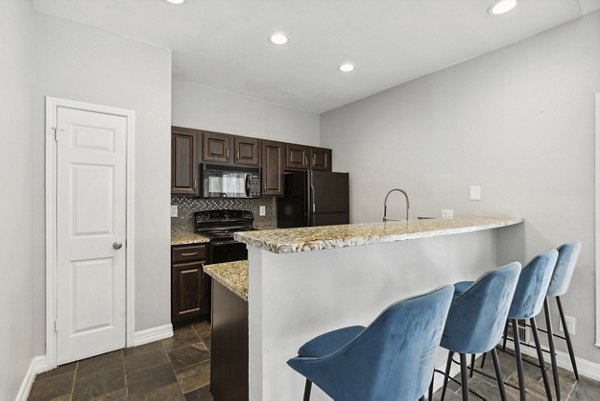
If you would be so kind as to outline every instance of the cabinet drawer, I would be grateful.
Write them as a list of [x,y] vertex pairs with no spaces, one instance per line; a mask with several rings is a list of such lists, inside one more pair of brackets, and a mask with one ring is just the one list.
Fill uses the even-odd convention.
[[184,246],[178,246],[172,248],[172,264],[198,261],[202,261],[206,259],[206,245],[186,245]]

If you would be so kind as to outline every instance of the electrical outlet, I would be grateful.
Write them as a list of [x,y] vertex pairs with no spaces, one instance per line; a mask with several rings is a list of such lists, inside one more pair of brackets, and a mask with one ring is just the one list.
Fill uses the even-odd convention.
[[178,206],[176,205],[171,205],[170,208],[170,216],[173,217],[178,217]]
[[266,216],[266,207],[262,205],[260,206],[259,207],[259,215],[262,216]]
[[[575,335],[576,329],[575,331],[576,325],[576,321],[575,317],[569,316],[565,316],[565,320],[567,325],[568,331],[570,334]],[[559,329],[563,332],[565,331],[561,321],[559,321]]]
[[470,186],[470,200],[474,200],[478,201],[481,200],[481,187],[479,186]]
[[442,212],[442,219],[452,219],[453,217],[453,209],[443,209]]

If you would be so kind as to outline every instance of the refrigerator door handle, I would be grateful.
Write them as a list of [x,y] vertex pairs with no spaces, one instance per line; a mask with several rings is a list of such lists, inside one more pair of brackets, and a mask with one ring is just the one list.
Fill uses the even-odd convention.
[[316,211],[316,204],[314,199],[314,195],[315,191],[311,181],[310,189],[311,187],[311,196],[312,212],[315,213]]

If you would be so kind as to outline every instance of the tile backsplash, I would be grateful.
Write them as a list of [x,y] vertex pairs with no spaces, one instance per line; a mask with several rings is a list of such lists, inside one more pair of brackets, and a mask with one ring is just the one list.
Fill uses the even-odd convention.
[[[171,205],[178,205],[178,217],[171,217],[171,228],[172,232],[192,232],[194,229],[194,212],[199,211],[223,209],[246,210],[253,212],[254,216],[254,227],[259,229],[276,228],[277,224],[276,201],[274,197],[268,197],[257,199],[209,199],[195,198],[183,196],[171,196]],[[259,216],[259,206],[265,206],[266,212],[266,216]]]

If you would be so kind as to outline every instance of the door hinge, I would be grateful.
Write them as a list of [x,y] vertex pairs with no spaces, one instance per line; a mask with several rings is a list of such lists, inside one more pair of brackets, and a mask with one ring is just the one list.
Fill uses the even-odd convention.
[[54,323],[54,329],[57,334],[58,332],[58,320],[55,320]]

